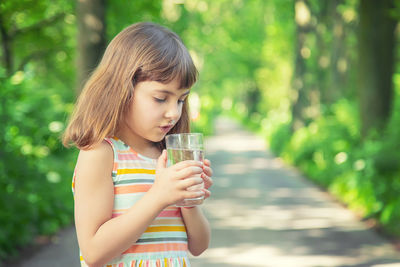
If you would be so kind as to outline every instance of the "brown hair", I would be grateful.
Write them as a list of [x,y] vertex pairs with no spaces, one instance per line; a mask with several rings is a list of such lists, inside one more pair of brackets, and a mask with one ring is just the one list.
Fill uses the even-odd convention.
[[[134,24],[126,28],[113,39],[108,46],[99,65],[86,83],[78,100],[74,111],[70,118],[69,123],[63,135],[63,144],[67,147],[74,145],[80,149],[88,149],[93,145],[100,143],[104,138],[113,136],[117,132],[118,127],[127,111],[132,98],[134,88],[137,83],[144,81],[155,81],[163,83],[169,83],[175,79],[179,80],[179,88],[190,88],[196,81],[198,73],[190,55],[179,36],[165,27],[152,23],[147,22]],[[171,130],[170,133],[190,132],[187,100],[183,105],[181,118]],[[164,139],[157,144],[161,148],[165,147]]]

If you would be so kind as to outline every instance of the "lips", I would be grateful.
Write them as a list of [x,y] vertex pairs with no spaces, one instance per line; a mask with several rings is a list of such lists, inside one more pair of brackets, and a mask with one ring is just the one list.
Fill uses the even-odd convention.
[[163,132],[167,132],[172,129],[173,125],[168,125],[166,126],[160,126],[160,128]]

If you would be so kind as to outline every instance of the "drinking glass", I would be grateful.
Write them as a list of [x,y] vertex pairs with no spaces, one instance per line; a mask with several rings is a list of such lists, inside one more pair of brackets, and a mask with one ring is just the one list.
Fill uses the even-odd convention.
[[[168,161],[168,167],[182,161],[188,160],[192,160],[199,161],[203,162],[204,157],[203,140],[203,135],[200,133],[182,133],[178,134],[171,134],[166,136],[166,145]],[[196,198],[186,199],[176,204],[176,206],[181,207],[193,206],[202,204],[204,200],[204,196]],[[189,191],[200,191],[204,186],[204,182],[200,183],[202,184],[195,185],[188,188]],[[199,177],[202,175],[200,174],[192,176],[195,177]]]

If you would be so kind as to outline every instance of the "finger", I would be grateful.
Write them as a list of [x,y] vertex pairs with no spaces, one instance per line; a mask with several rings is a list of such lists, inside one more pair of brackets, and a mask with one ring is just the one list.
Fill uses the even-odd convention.
[[185,179],[181,181],[180,180],[179,188],[185,190],[186,190],[190,187],[200,185],[203,183],[203,179],[199,177],[193,177]]
[[205,196],[205,192],[203,191],[185,191],[183,194],[184,198],[187,199],[197,198]]
[[189,160],[185,160],[187,161],[183,161],[179,162],[172,166],[173,167],[175,171],[179,171],[186,168],[193,166],[199,167],[201,168],[203,167],[203,163],[199,161]]
[[205,160],[203,161],[206,166],[210,167],[211,166],[211,162],[207,159],[203,159]]
[[188,167],[179,171],[176,173],[177,175],[176,177],[179,179],[185,179],[189,177],[194,176],[196,175],[200,177],[203,172],[203,169],[200,167],[195,166],[192,166]]
[[206,189],[202,189],[202,190],[204,193],[204,199],[206,199],[210,197],[211,196],[211,192],[210,191]]
[[203,173],[201,176],[204,182],[204,186],[206,189],[210,188],[213,184],[213,179],[205,174]]
[[203,169],[204,171],[204,172],[206,175],[211,177],[213,174],[213,172],[211,168],[206,166],[205,165]]
[[167,155],[166,150],[163,150],[160,156],[157,161],[156,168],[157,169],[162,169],[166,168],[167,164]]

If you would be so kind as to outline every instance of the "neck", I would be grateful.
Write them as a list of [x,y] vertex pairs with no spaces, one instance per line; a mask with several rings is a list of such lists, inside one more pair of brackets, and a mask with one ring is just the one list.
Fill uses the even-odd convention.
[[128,129],[124,129],[122,128],[116,132],[115,136],[129,146],[136,152],[144,156],[151,158],[158,158],[160,154],[160,152],[157,146],[157,144],[151,141],[145,139],[139,136],[138,136]]

